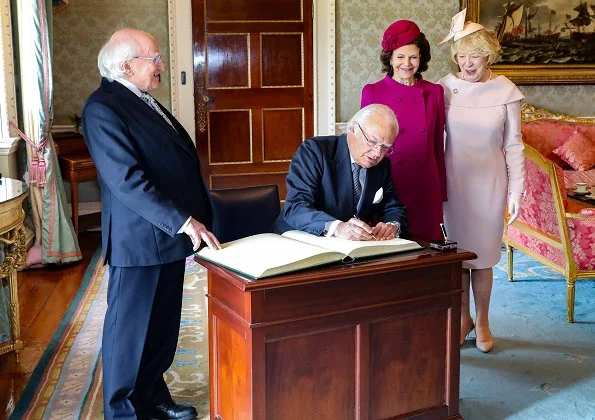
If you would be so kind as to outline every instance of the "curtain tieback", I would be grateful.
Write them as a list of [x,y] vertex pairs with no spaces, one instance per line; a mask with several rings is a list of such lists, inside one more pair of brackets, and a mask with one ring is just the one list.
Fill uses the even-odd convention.
[[29,144],[33,152],[29,169],[29,184],[37,186],[46,186],[46,176],[47,166],[44,153],[48,139],[47,135],[42,138],[41,142],[37,145],[11,121],[9,124],[25,142]]

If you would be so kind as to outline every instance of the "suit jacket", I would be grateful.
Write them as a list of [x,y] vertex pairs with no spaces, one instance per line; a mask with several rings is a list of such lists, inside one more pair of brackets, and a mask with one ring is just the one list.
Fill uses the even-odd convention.
[[192,140],[184,129],[164,107],[160,106],[173,124],[175,129],[130,90],[119,82],[103,79],[101,85],[88,99],[83,110],[83,125],[84,137],[96,167],[101,188],[102,212],[102,250],[106,263],[122,267],[159,265],[183,259],[193,252],[190,238],[186,234],[176,234],[190,215],[210,228],[211,217],[208,193],[201,176],[198,156]]
[[[351,165],[346,134],[339,136],[315,137],[304,141],[292,159],[286,180],[287,194],[283,210],[276,222],[274,229],[278,234],[293,229],[302,230],[315,235],[321,235],[325,228],[326,223],[336,220],[346,221],[354,216],[353,187]],[[368,169],[365,185],[362,190],[363,201],[356,216],[367,223],[395,221],[400,223],[402,236],[407,233],[408,223],[406,208],[398,201],[392,182],[390,172],[390,162],[384,158],[377,166]],[[381,188],[383,197],[379,202],[373,203],[375,197]]]

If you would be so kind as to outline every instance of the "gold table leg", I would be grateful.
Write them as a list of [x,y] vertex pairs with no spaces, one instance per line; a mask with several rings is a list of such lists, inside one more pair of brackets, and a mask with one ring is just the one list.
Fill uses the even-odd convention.
[[10,312],[9,316],[11,324],[11,339],[6,343],[0,343],[0,354],[15,350],[16,362],[19,363],[19,353],[24,347],[22,340],[20,338],[20,321],[18,291],[17,274],[17,269],[26,264],[25,234],[25,230],[21,223],[14,229],[4,234],[0,241],[5,243],[5,258],[0,264],[0,278],[8,277],[10,304]]

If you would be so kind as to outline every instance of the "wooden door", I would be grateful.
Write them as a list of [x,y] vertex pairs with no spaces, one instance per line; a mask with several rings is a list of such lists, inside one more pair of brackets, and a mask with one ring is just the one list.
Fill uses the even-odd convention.
[[197,148],[201,159],[203,173],[212,189],[239,187],[252,185],[275,184],[279,185],[281,198],[285,198],[285,178],[290,160],[304,138],[311,137],[314,129],[313,100],[313,17],[312,0],[194,0],[192,4]]

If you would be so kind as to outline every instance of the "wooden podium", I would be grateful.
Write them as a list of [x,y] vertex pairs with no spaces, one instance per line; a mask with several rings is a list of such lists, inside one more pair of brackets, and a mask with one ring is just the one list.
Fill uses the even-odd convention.
[[208,299],[211,419],[228,420],[305,420],[318,419],[341,420],[370,420],[399,418],[432,419],[460,419],[459,407],[461,261],[477,257],[473,253],[461,250],[445,253],[425,249],[356,263],[330,266],[272,278],[253,281],[206,261],[200,261],[208,270]]

